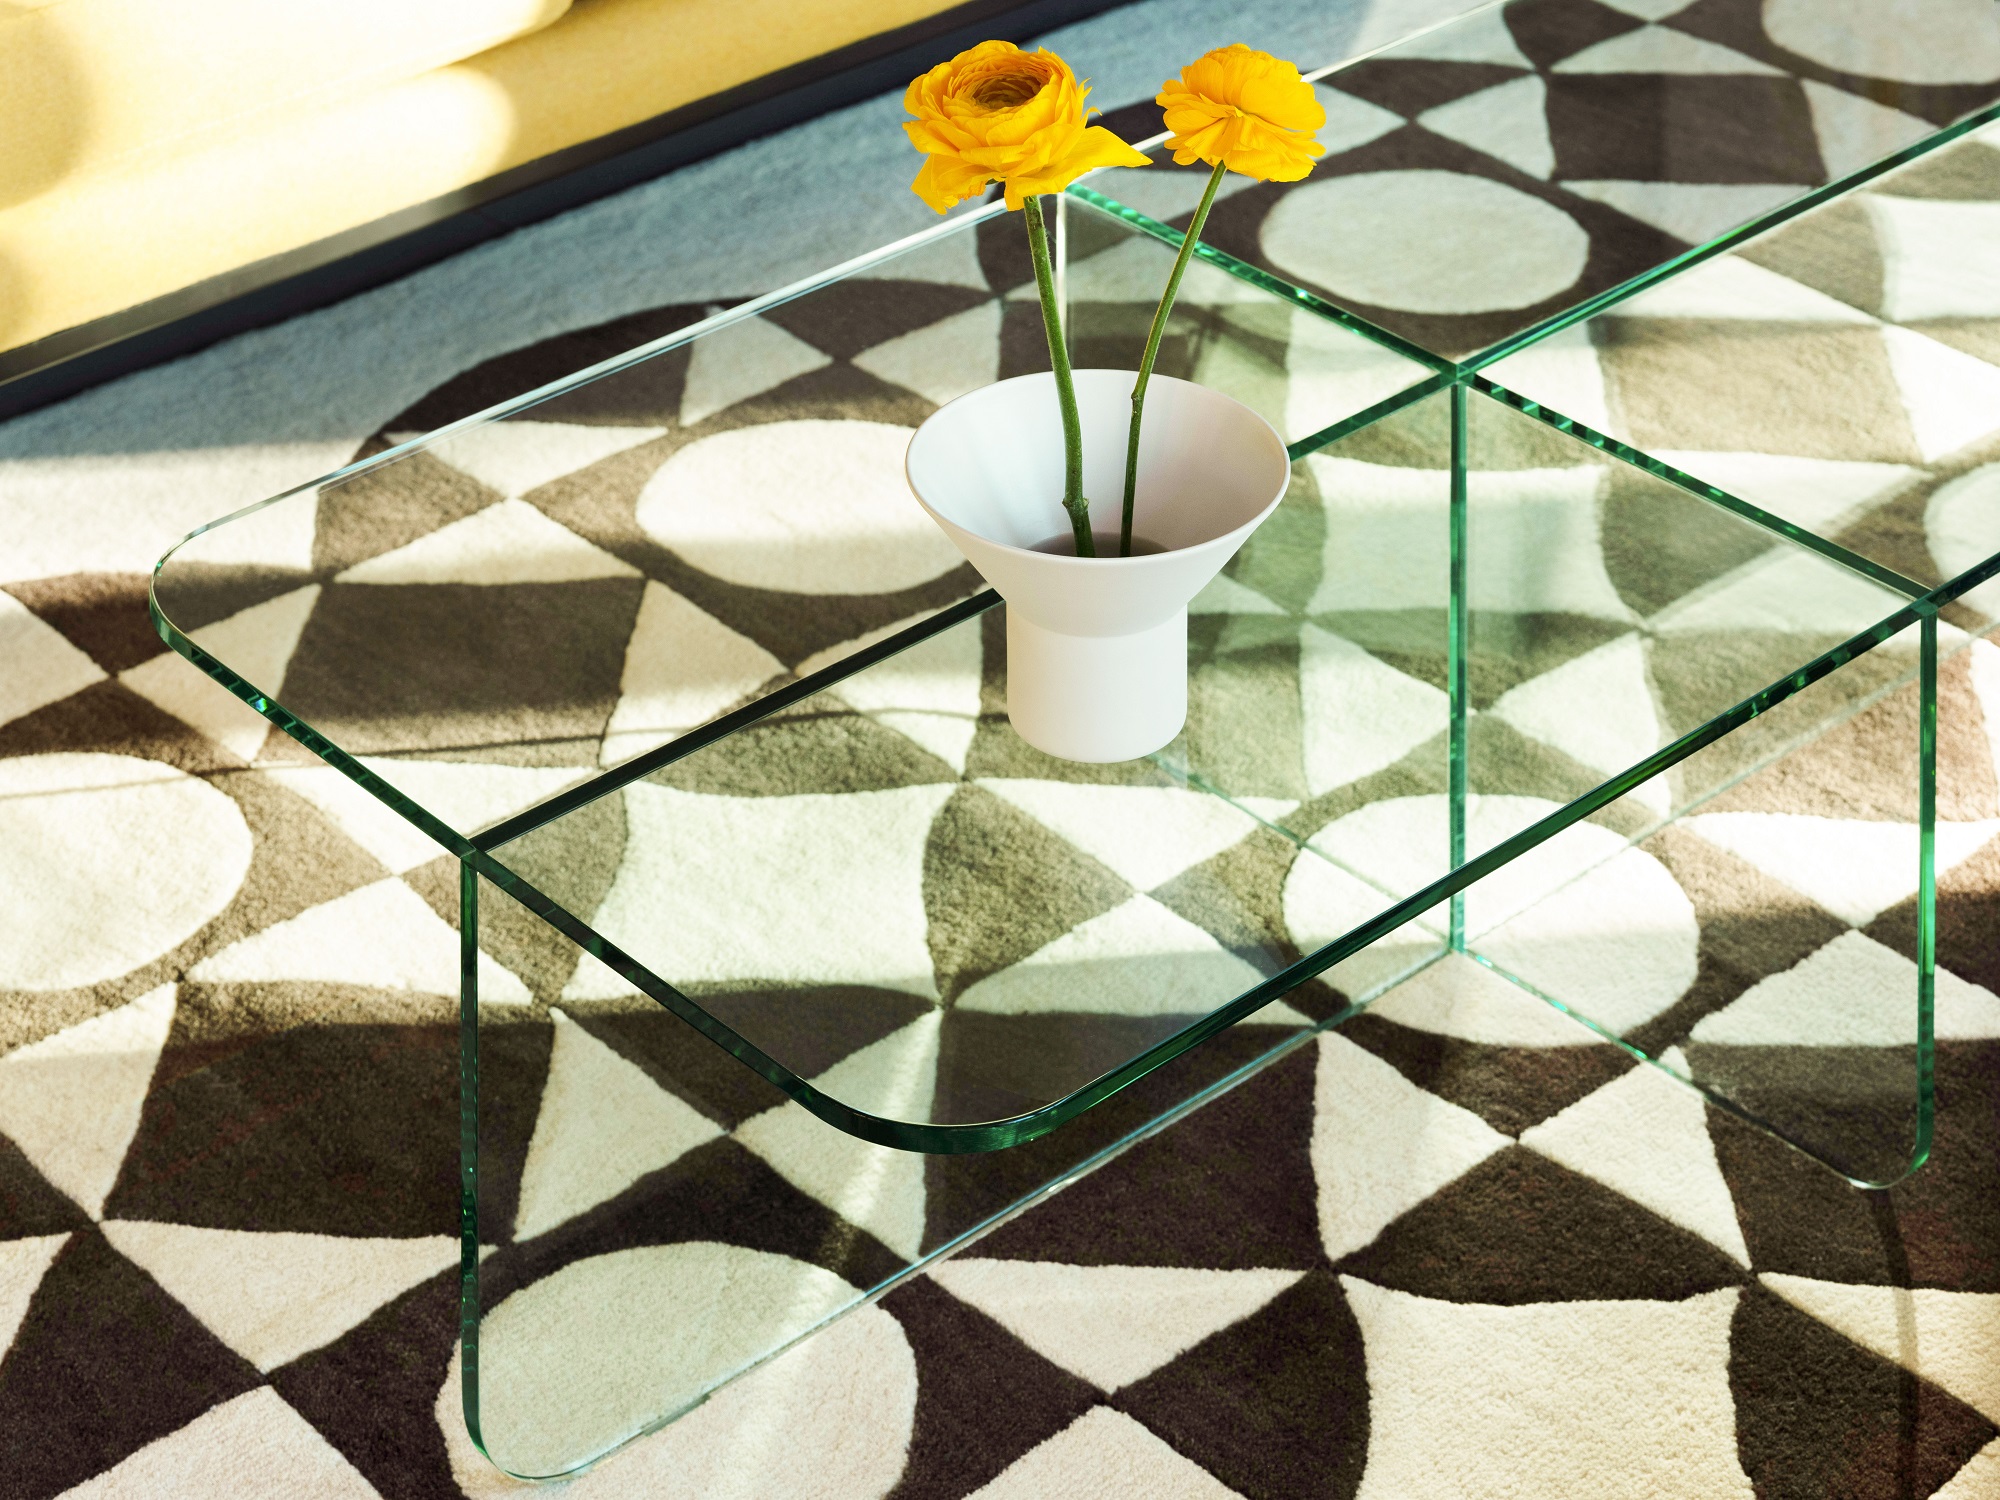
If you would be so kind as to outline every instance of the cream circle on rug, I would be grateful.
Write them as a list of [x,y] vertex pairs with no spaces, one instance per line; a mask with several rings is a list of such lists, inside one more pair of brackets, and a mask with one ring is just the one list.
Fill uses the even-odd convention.
[[[1992,556],[2000,547],[2000,463],[1982,466],[1940,487],[1929,500],[1925,515],[1926,540],[1933,558],[1944,578],[1952,578]],[[2000,618],[2000,579],[1968,591],[1963,600],[1992,618]]]
[[[621,1250],[573,1263],[511,1296],[486,1314],[480,1332],[481,1427],[488,1452],[510,1471],[546,1474],[573,1467],[644,1430],[709,1387],[859,1299],[859,1291],[831,1272],[783,1255],[710,1241]],[[899,1479],[915,1414],[916,1360],[897,1321],[872,1305],[842,1317],[564,1488],[576,1497],[666,1494],[733,1500],[764,1496],[879,1497]],[[434,1408],[458,1481],[472,1497],[519,1493],[471,1446],[462,1416],[459,1360],[453,1359]]]
[[0,865],[0,987],[45,991],[88,985],[126,973],[173,949],[223,910],[240,886],[251,861],[253,838],[234,799],[166,763],[109,754],[61,753],[0,760],[0,847],[10,854]]
[[730,430],[698,441],[676,452],[648,482],[637,503],[637,520],[647,534],[699,569],[733,584],[798,593],[859,594],[894,592],[919,585],[957,566],[961,557],[910,495],[902,465],[911,429],[875,422],[803,419]]
[[1589,252],[1589,236],[1567,213],[1535,197],[1486,178],[1440,170],[1407,170],[1355,174],[1309,183],[1282,198],[1262,224],[1261,249],[1278,268],[1365,304],[1419,313],[1471,314],[1527,307],[1567,289],[1582,275]]
[[1928,84],[1981,83],[2000,78],[2000,13],[1990,0],[1764,0],[1764,29],[1773,42],[1793,53],[1829,68],[1857,75]]

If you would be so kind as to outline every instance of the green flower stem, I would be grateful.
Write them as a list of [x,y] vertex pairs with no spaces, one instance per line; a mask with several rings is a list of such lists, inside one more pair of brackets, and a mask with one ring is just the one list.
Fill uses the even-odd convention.
[[1120,557],[1131,556],[1138,463],[1145,394],[1177,292],[1214,200],[1226,168],[1218,160],[1186,234],[1151,325],[1148,338],[1131,397],[1132,413],[1129,429],[1120,536]]
[[1024,213],[1064,430],[1066,466],[1063,505],[1072,523],[1077,556],[1096,557],[1089,521],[1089,505],[1082,495],[1082,449],[1080,424],[1069,357],[1057,303],[1044,221],[1036,195],[1024,198]]

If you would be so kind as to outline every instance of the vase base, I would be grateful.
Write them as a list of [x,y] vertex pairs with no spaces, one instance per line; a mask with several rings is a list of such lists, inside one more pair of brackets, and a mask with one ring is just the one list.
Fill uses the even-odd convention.
[[1187,614],[1184,608],[1150,629],[1121,636],[1074,636],[1038,627],[1009,607],[1007,617],[1009,718],[1016,732],[1032,747],[1059,758],[1091,764],[1133,760],[1166,746],[1181,731],[1187,712]]

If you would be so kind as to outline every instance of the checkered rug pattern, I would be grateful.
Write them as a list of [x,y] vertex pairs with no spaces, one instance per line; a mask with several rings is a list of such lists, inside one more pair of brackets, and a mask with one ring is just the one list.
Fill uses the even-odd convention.
[[[1293,1041],[1264,1069],[573,1482],[579,1494],[918,1496],[1983,1496],[2000,1492],[2000,651],[1977,599],[1948,617],[1940,721],[1939,1119],[1933,1161],[1891,1192],[1864,1194],[1547,1005],[1551,996],[1833,1153],[1911,1138],[1915,695],[1903,685],[1783,756],[1781,735],[1742,742],[1567,835],[1552,860],[1474,890],[1474,957],[1441,959],[1424,930],[1298,992],[1043,1141],[986,1157],[921,1159],[843,1140],[489,890],[482,913],[485,1413],[496,1453],[531,1469],[852,1299],[1199,1090]],[[135,575],[50,570],[0,591],[10,671],[0,690],[0,890],[0,1495],[458,1496],[519,1492],[473,1450],[457,1413],[457,872],[434,848],[159,646]],[[1188,764],[1239,797],[1233,809],[1152,766],[1086,773],[1029,755],[1004,728],[1004,647],[990,615],[840,687],[840,701],[692,758],[508,851],[572,911],[637,930],[663,874],[727,910],[749,898],[741,855],[795,801],[827,810],[810,848],[892,920],[814,927],[800,973],[743,973],[724,939],[661,956],[745,1028],[823,992],[826,1024],[789,1034],[800,1075],[916,1117],[977,1120],[1089,1076],[1423,876],[1443,804],[1438,622],[1384,632],[1393,599],[1357,609],[1337,499],[1434,482],[1436,415],[1422,409],[1302,465],[1293,497],[1197,610]],[[1010,222],[958,237],[918,274],[864,278],[295,506],[187,580],[168,610],[397,784],[467,828],[494,821],[977,586],[913,510],[850,509],[892,529],[787,545],[748,465],[839,450],[863,473],[942,400],[1038,361]],[[1499,372],[1522,390],[1774,510],[1809,523],[1929,581],[1999,546],[1986,502],[1981,279],[1942,286],[1920,257],[1975,246],[1990,148],[1974,142]],[[1373,145],[1452,152],[1453,104],[1544,119],[1552,153],[1448,165],[1566,205],[1611,279],[1637,203],[1732,202],[1669,188],[1824,181],[1852,82],[1835,47],[1730,3],[1598,5],[1522,6],[1479,56],[1388,60],[1341,89],[1402,120]],[[1688,726],[1715,675],[1791,664],[1834,624],[1748,602],[1791,597],[1737,530],[1647,558],[1624,474],[1493,407],[1482,476],[1580,474],[1555,526],[1591,598],[1500,598],[1475,624],[1475,837],[1499,837]],[[1243,389],[1292,434],[1398,372],[1331,356],[1308,322],[1194,292],[1169,367]],[[1654,67],[1666,118],[1766,99],[1775,124],[1709,156],[1585,160],[1589,89]],[[667,306],[475,365],[381,427],[370,452],[703,316]],[[1091,363],[1128,363],[1136,331],[1117,245],[1079,261],[1077,328]],[[1234,195],[1216,238],[1286,271],[1282,208],[1323,183]],[[1143,954],[1170,956],[1155,983],[1106,986],[1088,1028],[1070,1013],[1080,965],[1125,975]],[[1481,344],[1525,312],[1459,303],[1410,328]],[[689,840],[690,805],[728,810],[726,846]],[[1366,1014],[1318,1036],[1308,1023],[1379,991]],[[1365,171],[1367,142],[1328,165],[1327,184]],[[932,850],[969,846],[989,862],[939,870]]]

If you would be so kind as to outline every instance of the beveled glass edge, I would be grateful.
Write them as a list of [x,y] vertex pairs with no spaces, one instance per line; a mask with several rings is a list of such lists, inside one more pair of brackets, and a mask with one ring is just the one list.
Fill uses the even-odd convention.
[[1869,182],[2000,119],[2000,100],[1994,101],[1926,137],[1749,220],[1611,288],[1458,361],[1459,367],[1471,371],[1481,370],[1691,268],[1723,254],[1862,187]]
[[[1567,828],[1916,623],[1943,603],[1947,586],[1904,606],[1647,757],[1355,927],[1138,1055],[1055,1101],[1014,1117],[987,1122],[944,1124],[891,1120],[847,1105],[785,1069],[585,923],[481,850],[481,872],[614,972],[695,1026],[830,1125],[875,1144],[930,1154],[968,1154],[1000,1149],[1038,1138],[1319,974]],[[1965,589],[2000,570],[1998,555],[1962,582]]]
[[[1881,1176],[1858,1175],[1833,1159],[1827,1150],[1688,1073],[1684,1073],[1481,952],[1467,951],[1469,958],[1592,1031],[1601,1038],[1700,1096],[1706,1103],[1771,1136],[1862,1190],[1887,1190],[1908,1179],[1927,1163],[1934,1147],[1935,1095],[1936,762],[1939,654],[1936,629],[1938,617],[1935,608],[1920,616],[1919,667],[1914,675],[1919,686],[1919,879],[1917,893],[1917,986],[1916,1033],[1913,1039],[1916,1116],[1909,1150],[1899,1171]],[[1873,704],[1910,685],[1907,675],[1853,706],[1839,721],[1846,723]],[[1741,777],[1706,794],[1694,807],[1720,796]],[[2000,552],[1990,562],[2000,567]]]
[[[471,1218],[461,1217],[460,1323],[462,1360],[462,1413],[475,1444],[495,1467],[515,1478],[534,1481],[573,1477],[629,1444],[665,1427],[704,1403],[725,1386],[759,1368],[848,1315],[877,1302],[944,1259],[958,1253],[1135,1146],[1173,1126],[1195,1110],[1230,1091],[1363,1010],[1379,993],[1444,957],[1440,952],[1383,982],[1366,1000],[1351,1004],[1326,1019],[1299,1027],[1256,1057],[1178,1101],[1070,1167],[1066,1168],[874,1285],[781,1344],[716,1379],[696,1395],[571,1467],[545,1474],[509,1470],[484,1446],[477,1406],[477,1365],[481,1314],[476,1214],[478,1136],[461,1137],[462,1181],[470,1185]],[[472,1079],[472,1094],[461,1093],[461,1111],[472,1107],[476,1123],[477,1005],[470,1007],[470,1071],[461,1062],[461,1079]]]
[[1469,370],[1460,377],[1493,400],[1686,492],[1711,503],[1910,599],[1924,596],[1929,590],[1922,584],[1816,533],[1675,467],[1638,448],[1596,430],[1577,420]]

